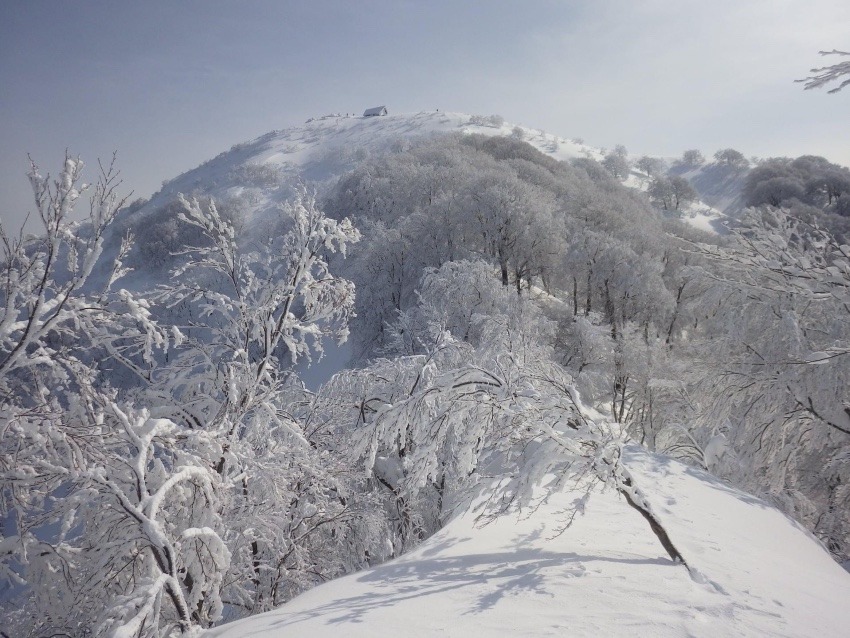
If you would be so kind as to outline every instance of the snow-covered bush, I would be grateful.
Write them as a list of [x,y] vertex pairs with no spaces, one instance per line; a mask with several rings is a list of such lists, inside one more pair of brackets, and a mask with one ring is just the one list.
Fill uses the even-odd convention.
[[502,116],[493,114],[488,116],[474,115],[470,117],[470,124],[473,125],[500,128],[504,125],[504,119]]
[[228,176],[228,180],[241,186],[270,189],[279,186],[282,180],[282,172],[280,167],[272,164],[252,163],[242,164],[231,170]]

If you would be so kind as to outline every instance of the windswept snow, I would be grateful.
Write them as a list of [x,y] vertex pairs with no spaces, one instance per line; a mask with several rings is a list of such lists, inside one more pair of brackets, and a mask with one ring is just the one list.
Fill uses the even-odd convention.
[[684,566],[672,563],[642,517],[612,491],[593,493],[585,510],[568,529],[558,534],[578,493],[565,492],[519,517],[509,513],[482,528],[470,512],[458,517],[414,551],[392,562],[330,582],[307,592],[277,610],[209,631],[209,638],[267,638],[286,635],[315,637],[436,636],[701,636],[713,638],[725,636],[846,636],[850,627],[850,577],[808,533],[776,509],[705,474],[667,458],[630,447],[625,462],[696,575],[692,577]]

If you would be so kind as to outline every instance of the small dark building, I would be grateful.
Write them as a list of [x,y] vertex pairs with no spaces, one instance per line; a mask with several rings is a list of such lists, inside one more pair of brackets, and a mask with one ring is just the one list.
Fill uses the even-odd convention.
[[388,112],[385,106],[380,106],[378,107],[370,108],[365,111],[363,115],[365,117],[380,116],[384,116],[388,114]]

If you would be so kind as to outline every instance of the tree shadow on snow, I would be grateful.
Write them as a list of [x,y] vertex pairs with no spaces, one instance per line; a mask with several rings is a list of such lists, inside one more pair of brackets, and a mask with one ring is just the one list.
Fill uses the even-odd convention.
[[[504,597],[520,594],[552,596],[545,588],[544,571],[555,572],[561,577],[576,577],[585,574],[584,563],[595,562],[659,565],[673,565],[666,558],[623,558],[582,555],[570,552],[553,552],[536,549],[523,550],[406,561],[402,559],[373,569],[356,578],[357,582],[371,584],[373,590],[362,594],[338,598],[304,612],[285,613],[285,607],[279,611],[283,617],[267,625],[266,630],[290,627],[311,619],[325,617],[325,625],[362,622],[368,613],[377,609],[391,607],[403,601],[473,587],[487,589],[482,594],[470,600],[470,607],[463,614],[481,613],[493,607]],[[459,596],[455,604],[463,600]]]

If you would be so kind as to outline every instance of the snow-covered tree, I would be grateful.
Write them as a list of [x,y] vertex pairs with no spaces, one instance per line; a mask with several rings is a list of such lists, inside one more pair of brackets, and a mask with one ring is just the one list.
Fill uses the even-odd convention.
[[625,435],[616,425],[592,422],[585,414],[571,378],[551,358],[552,352],[539,337],[544,324],[529,321],[530,302],[514,297],[515,310],[480,318],[482,334],[479,346],[458,341],[436,321],[422,323],[424,352],[380,362],[358,371],[339,375],[333,383],[352,383],[353,376],[363,390],[353,412],[355,450],[365,461],[367,472],[391,492],[400,506],[399,530],[403,547],[408,540],[403,534],[416,520],[420,526],[428,520],[416,506],[422,499],[439,507],[430,515],[440,520],[459,504],[464,504],[475,486],[487,487],[486,502],[479,515],[484,519],[509,509],[533,506],[540,497],[538,489],[542,481],[550,491],[574,480],[600,481],[619,490],[628,504],[642,514],[673,560],[685,562],[620,459]]
[[615,151],[606,155],[602,162],[602,166],[615,178],[622,181],[628,177],[630,168],[628,160],[626,155]]
[[772,206],[790,205],[794,200],[799,200],[823,210],[834,210],[841,212],[841,198],[850,192],[850,171],[819,156],[802,156],[793,160],[786,158],[773,158],[765,160],[748,174],[743,191],[746,204],[750,206],[757,206],[765,204]]
[[[4,513],[11,528],[4,531],[3,574],[19,588],[25,601],[9,618],[21,635],[74,634],[99,626],[114,634],[154,635],[160,623],[187,631],[195,619],[216,617],[221,611],[214,582],[222,573],[208,570],[208,560],[226,569],[227,552],[208,524],[215,516],[215,478],[190,450],[182,454],[167,443],[179,437],[179,427],[117,402],[107,380],[98,378],[97,357],[115,358],[147,381],[152,373],[155,349],[168,347],[165,335],[151,318],[148,303],[112,286],[126,271],[121,262],[130,245],[125,241],[108,269],[100,262],[106,234],[124,200],[115,193],[120,183],[113,168],[103,168],[91,195],[88,225],[70,223],[74,205],[86,187],[80,185],[82,162],[68,157],[56,181],[42,176],[33,163],[30,178],[44,234],[34,239],[13,238],[3,231],[2,344],[0,348],[0,382],[5,400],[0,415],[0,461]],[[92,288],[93,274],[105,275],[102,289]],[[198,571],[193,585],[185,580],[191,571]]]
[[218,493],[224,485],[197,450],[218,445],[205,433],[191,433],[169,421],[150,418],[146,411],[136,412],[113,403],[103,407],[96,392],[87,404],[72,404],[57,417],[14,423],[6,435],[17,440],[17,456],[13,467],[4,468],[4,483],[13,492],[22,570],[18,575],[32,591],[17,620],[21,630],[29,624],[33,635],[56,634],[78,635],[89,629],[101,635],[158,636],[169,632],[186,633],[194,626],[203,626],[222,616],[221,586],[231,558],[221,535]]
[[62,337],[72,339],[75,335],[77,315],[105,314],[111,285],[126,272],[121,261],[126,254],[130,242],[123,242],[101,295],[94,295],[94,306],[84,291],[102,254],[105,234],[125,200],[118,196],[116,190],[120,184],[115,169],[101,167],[101,175],[90,197],[89,223],[85,226],[71,221],[71,214],[78,199],[89,187],[80,183],[83,166],[82,161],[66,156],[63,168],[55,181],[42,175],[33,162],[28,176],[34,192],[36,208],[44,235],[37,237],[24,237],[22,231],[16,237],[0,225],[2,281],[0,317],[0,380],[8,381],[17,373],[25,374],[41,366],[57,369],[63,360]]
[[657,203],[661,205],[664,210],[679,210],[684,205],[694,201],[697,197],[697,193],[686,179],[680,176],[674,176],[670,177],[659,177],[653,180],[649,188],[649,193],[652,199]]
[[748,167],[750,163],[741,152],[731,148],[725,148],[717,151],[714,155],[715,159],[719,164],[737,169],[744,169]]
[[[353,285],[330,274],[326,257],[360,238],[349,222],[326,219],[306,190],[282,211],[288,232],[251,252],[240,248],[233,223],[219,214],[214,203],[184,202],[183,222],[193,226],[202,240],[186,248],[176,281],[158,293],[158,305],[123,290],[112,292],[112,284],[127,271],[120,260],[130,247],[129,239],[109,268],[100,258],[105,234],[120,205],[113,173],[106,171],[94,191],[89,225],[75,226],[66,221],[79,194],[80,162],[68,158],[59,180],[52,183],[33,167],[31,178],[45,232],[33,241],[3,235],[5,249],[0,382],[6,400],[0,413],[0,471],[4,516],[2,576],[23,596],[8,619],[19,635],[78,635],[90,630],[103,635],[158,636],[184,634],[220,621],[226,606],[231,616],[269,609],[321,579],[354,569],[381,555],[382,524],[336,443],[334,426],[317,421],[317,403],[291,372],[294,361],[321,353],[323,338],[345,338],[353,304]],[[182,316],[185,322],[164,330],[153,316]],[[93,272],[105,281],[105,289],[92,288]],[[163,304],[181,311],[163,315]],[[120,365],[109,374],[108,360]]]
[[641,156],[635,163],[635,167],[642,172],[646,174],[649,178],[653,178],[659,175],[662,171],[664,167],[663,161],[658,158],[647,156]]
[[312,195],[301,187],[294,201],[282,208],[283,235],[244,251],[232,224],[219,214],[213,201],[204,207],[196,200],[186,201],[182,221],[196,228],[204,240],[198,247],[186,247],[187,263],[175,272],[174,282],[160,291],[161,304],[193,308],[193,319],[173,330],[179,341],[174,355],[142,396],[157,403],[156,413],[213,436],[221,448],[210,450],[206,462],[229,487],[221,507],[226,545],[231,549],[232,561],[224,579],[228,603],[242,614],[271,609],[325,575],[342,573],[363,563],[364,553],[349,552],[364,536],[347,541],[351,526],[357,526],[357,499],[351,496],[342,458],[325,428],[305,430],[315,403],[292,370],[297,361],[321,355],[325,339],[345,340],[354,306],[354,285],[331,274],[326,257],[337,250],[342,253],[361,236],[346,218],[337,222],[324,216]]
[[684,151],[679,163],[683,166],[691,168],[695,168],[701,166],[705,163],[705,158],[701,152],[697,149],[690,149],[685,151]]
[[720,301],[721,310],[708,319],[715,334],[702,355],[717,372],[705,371],[702,383],[704,438],[722,423],[728,452],[723,465],[711,469],[724,473],[752,489],[760,489],[794,515],[806,521],[837,555],[846,555],[848,544],[846,515],[848,494],[845,480],[850,439],[850,408],[846,397],[850,327],[847,314],[848,250],[828,234],[777,209],[760,209],[753,212],[731,247],[700,247],[700,253],[716,265],[706,273],[716,286],[708,292]]

